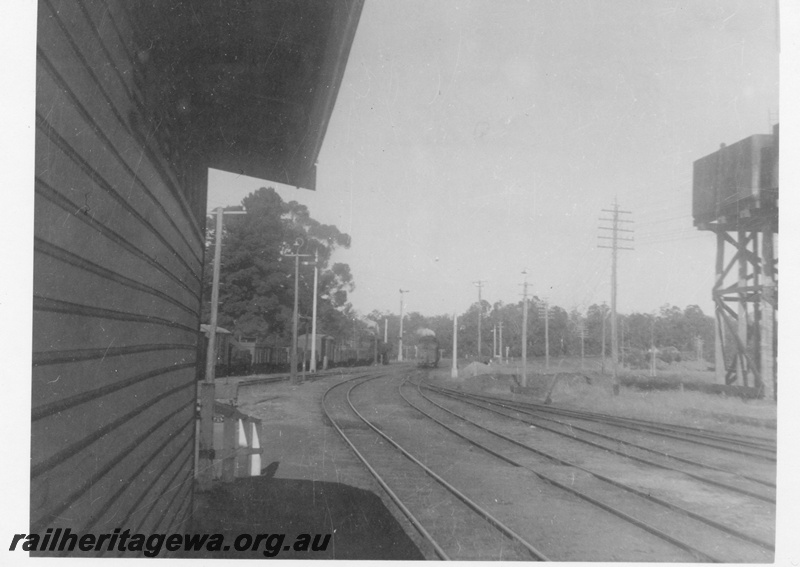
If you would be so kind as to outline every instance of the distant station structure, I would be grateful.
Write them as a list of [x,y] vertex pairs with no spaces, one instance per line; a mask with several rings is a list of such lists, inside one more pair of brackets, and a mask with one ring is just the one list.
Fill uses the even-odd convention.
[[777,264],[776,241],[778,232],[779,180],[779,125],[775,124],[772,134],[753,135],[730,145],[722,144],[719,150],[695,161],[693,171],[693,216],[697,229],[715,232],[717,243],[715,278],[712,293],[715,306],[716,330],[715,358],[717,382],[755,387],[766,398],[777,398]]

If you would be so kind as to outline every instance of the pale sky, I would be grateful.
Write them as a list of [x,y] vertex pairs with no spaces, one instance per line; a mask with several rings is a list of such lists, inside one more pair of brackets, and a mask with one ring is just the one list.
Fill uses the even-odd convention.
[[[635,251],[620,251],[618,304],[620,312],[653,312],[666,302],[682,307],[697,303],[710,315],[716,237],[693,228],[691,212],[692,161],[751,135],[769,133],[778,116],[778,18],[775,0],[476,1],[367,0],[319,161],[317,192],[278,188],[284,198],[307,203],[313,216],[352,235],[352,247],[334,257],[351,265],[357,289],[349,298],[359,311],[399,310],[399,288],[408,289],[405,309],[430,315],[464,310],[478,298],[473,281],[484,280],[483,299],[508,303],[518,301],[525,267],[533,293],[569,310],[610,300],[610,250],[598,248],[600,229],[616,197],[634,231]],[[239,203],[242,197],[267,182],[215,173],[211,177],[209,207]]]

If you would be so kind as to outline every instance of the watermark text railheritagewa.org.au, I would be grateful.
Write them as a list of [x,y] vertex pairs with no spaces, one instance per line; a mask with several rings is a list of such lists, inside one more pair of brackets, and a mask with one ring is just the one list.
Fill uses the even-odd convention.
[[265,557],[274,557],[283,551],[326,551],[332,534],[299,534],[292,543],[286,542],[286,534],[238,534],[231,543],[221,534],[183,534],[177,533],[133,534],[127,529],[123,531],[119,528],[110,533],[97,534],[89,533],[74,533],[68,528],[48,528],[45,533],[14,534],[8,551],[61,552],[81,551],[86,552],[123,552],[140,553],[147,557],[157,557],[162,551],[173,552],[184,552],[261,551]]

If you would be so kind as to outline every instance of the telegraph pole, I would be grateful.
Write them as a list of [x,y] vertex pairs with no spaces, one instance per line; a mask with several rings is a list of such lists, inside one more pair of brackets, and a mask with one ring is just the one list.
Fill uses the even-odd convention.
[[620,219],[620,214],[633,214],[629,211],[620,210],[616,198],[612,210],[602,209],[603,212],[611,213],[613,218],[600,218],[599,220],[612,223],[611,227],[604,226],[598,227],[602,230],[612,230],[612,237],[598,236],[604,240],[611,240],[611,246],[598,245],[599,248],[608,248],[612,250],[611,299],[611,326],[613,390],[615,395],[619,394],[618,371],[618,339],[616,306],[617,302],[617,260],[618,250],[633,250],[633,248],[618,245],[620,241],[632,242],[634,238],[620,237],[618,233],[623,232],[633,233],[633,230],[619,228],[621,223],[632,223],[633,221]]
[[539,313],[544,316],[545,322],[545,368],[549,370],[549,303],[545,299],[543,305],[539,307]]
[[403,318],[404,314],[403,312],[404,304],[403,302],[404,294],[409,292],[409,290],[400,289],[400,328],[399,341],[398,362],[403,362]]
[[478,337],[477,348],[478,358],[480,361],[482,354],[481,341],[482,339],[481,334],[482,306],[482,296],[481,294],[483,285],[487,282],[484,280],[479,280],[473,283],[478,289]]
[[581,340],[581,365],[580,367],[583,372],[584,369],[584,354],[585,350],[584,349],[585,345],[586,329],[585,322],[581,319],[578,325],[578,330],[579,336]]
[[527,388],[527,319],[528,303],[527,292],[528,288],[527,275],[527,270],[523,270],[522,274],[526,277],[523,284],[523,314],[522,337],[522,386]]

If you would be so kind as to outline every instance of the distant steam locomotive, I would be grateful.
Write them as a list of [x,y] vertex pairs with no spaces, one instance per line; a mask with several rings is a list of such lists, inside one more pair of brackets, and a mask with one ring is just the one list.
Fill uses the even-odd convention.
[[416,331],[417,339],[416,349],[417,353],[417,366],[424,368],[437,368],[440,355],[439,344],[434,332],[429,329],[421,328]]

